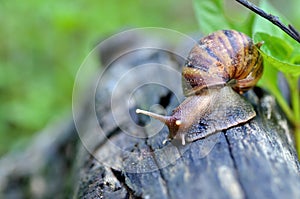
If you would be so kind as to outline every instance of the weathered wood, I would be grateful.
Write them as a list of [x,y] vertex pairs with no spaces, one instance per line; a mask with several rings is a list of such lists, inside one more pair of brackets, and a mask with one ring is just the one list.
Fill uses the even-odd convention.
[[39,132],[35,136],[24,150],[11,152],[0,158],[0,198],[10,199],[29,198],[66,198],[74,194],[73,186],[74,182],[72,170],[75,161],[78,139],[73,121],[70,119],[62,119],[61,121],[57,121],[49,125]]
[[[131,118],[125,117],[118,125],[111,110],[111,83],[118,81],[112,78],[120,77],[119,71],[125,71],[135,66],[151,62],[176,66],[181,65],[174,62],[171,54],[159,51],[142,51],[139,55],[129,54],[110,66],[106,74],[106,81],[103,82],[96,95],[96,111],[103,134],[99,134],[94,147],[86,146],[91,153],[83,152],[79,161],[81,168],[79,175],[80,179],[76,196],[82,198],[218,198],[235,199],[242,198],[300,198],[300,167],[295,150],[290,130],[287,122],[272,96],[258,88],[249,92],[245,96],[254,106],[257,116],[249,122],[183,146],[175,142],[163,143],[168,133],[165,126],[159,133],[153,135],[150,128],[141,128],[134,124],[132,120],[139,124],[145,124],[148,117],[138,117],[133,113],[136,107],[149,107],[153,104],[161,104],[170,113],[179,103],[175,96],[168,90],[162,87],[145,89],[130,106]],[[114,109],[123,112],[124,108],[120,97],[120,106],[116,103]],[[86,133],[94,130],[95,126],[85,125]],[[128,91],[124,88],[117,96],[125,96]],[[85,119],[89,121],[90,115],[85,115]],[[146,138],[138,138],[142,134]],[[145,75],[150,76],[146,69]],[[123,67],[118,71],[116,67]]]

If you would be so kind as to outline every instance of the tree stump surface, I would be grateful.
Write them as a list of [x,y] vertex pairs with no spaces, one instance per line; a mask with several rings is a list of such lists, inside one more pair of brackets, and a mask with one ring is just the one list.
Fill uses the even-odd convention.
[[[237,126],[183,146],[175,141],[162,144],[169,134],[167,128],[158,122],[150,120],[147,116],[135,115],[135,108],[149,109],[152,105],[159,104],[164,107],[168,115],[184,99],[181,95],[180,68],[191,46],[185,44],[179,47],[170,45],[166,38],[154,39],[141,34],[134,34],[128,32],[120,38],[110,40],[100,47],[102,66],[108,66],[98,82],[95,96],[86,96],[87,100],[79,104],[80,114],[75,123],[69,119],[51,124],[39,133],[24,151],[10,153],[0,158],[0,198],[65,198],[73,194],[75,198],[215,198],[254,198],[300,198],[300,168],[288,122],[271,95],[259,88],[247,92],[244,96],[255,108],[257,116],[247,123]],[[157,84],[162,79],[168,86]],[[154,81],[146,84],[142,82],[150,79]],[[175,54],[184,50],[181,57]]]
[[[78,170],[79,180],[75,196],[81,198],[156,198],[160,199],[169,198],[218,198],[230,199],[247,198],[251,199],[262,198],[300,198],[300,166],[295,150],[291,133],[286,118],[278,107],[274,98],[262,89],[256,88],[246,93],[244,97],[254,106],[257,116],[249,122],[182,146],[175,142],[163,143],[169,133],[165,126],[157,133],[151,132],[157,123],[151,120],[152,126],[140,127],[149,123],[149,118],[142,116],[137,116],[134,112],[136,108],[148,108],[157,103],[166,108],[168,115],[180,102],[170,90],[164,87],[151,86],[140,89],[139,95],[133,95],[134,99],[128,110],[124,106],[125,97],[130,90],[127,84],[121,85],[117,95],[120,103],[111,104],[113,85],[117,84],[118,78],[136,66],[151,63],[172,66],[179,71],[182,61],[175,60],[171,53],[149,49],[132,53],[128,53],[116,61],[111,62],[113,55],[118,54],[117,46],[121,42],[109,44],[100,50],[103,63],[111,63],[105,74],[105,78],[97,89],[95,106],[98,122],[102,129],[102,133],[97,132],[95,125],[88,122],[92,116],[85,112],[82,129],[88,134],[95,131],[97,139],[91,141],[89,146],[85,146],[89,152],[83,150],[78,156],[79,172]],[[151,75],[162,75],[158,72],[154,74],[152,69],[147,73],[149,67],[145,67],[145,72],[135,75],[145,79]],[[122,49],[133,45],[127,37],[122,43]],[[112,109],[121,114],[117,121]],[[125,116],[126,111],[130,112],[130,117]],[[179,81],[178,88],[182,87]]]

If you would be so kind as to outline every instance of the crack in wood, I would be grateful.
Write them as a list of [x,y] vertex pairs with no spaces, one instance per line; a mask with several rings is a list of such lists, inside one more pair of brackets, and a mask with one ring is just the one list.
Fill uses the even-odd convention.
[[225,139],[228,146],[228,150],[230,155],[231,161],[232,159],[233,166],[235,170],[236,176],[237,181],[238,181],[241,188],[243,192],[243,194],[245,198],[246,199],[248,198],[246,194],[245,189],[243,185],[242,180],[240,178],[238,170],[238,166],[233,154],[231,146],[227,133],[224,133]]

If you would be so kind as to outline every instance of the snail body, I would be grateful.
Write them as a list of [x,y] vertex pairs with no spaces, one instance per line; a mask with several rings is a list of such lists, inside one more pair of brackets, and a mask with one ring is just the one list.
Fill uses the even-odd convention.
[[251,104],[239,95],[253,87],[262,75],[263,67],[263,61],[258,49],[262,43],[254,44],[248,36],[242,33],[232,30],[222,30],[213,33],[201,39],[192,49],[182,70],[183,88],[184,93],[187,97],[178,107],[174,109],[172,116],[163,116],[146,111],[137,109],[136,112],[150,116],[161,121],[167,125],[169,129],[169,139],[181,139],[183,146],[186,141],[190,142],[248,121],[253,118],[256,114]]

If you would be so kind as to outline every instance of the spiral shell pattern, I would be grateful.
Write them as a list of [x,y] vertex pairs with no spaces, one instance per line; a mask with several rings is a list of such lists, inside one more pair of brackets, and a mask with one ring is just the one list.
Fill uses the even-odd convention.
[[233,30],[220,30],[209,35],[201,39],[192,49],[188,57],[182,72],[183,78],[183,87],[185,95],[188,96],[200,93],[204,88],[208,88],[229,85],[238,93],[242,93],[248,90],[254,86],[262,75],[263,69],[263,60],[258,48],[260,47],[262,43],[254,44],[250,37],[240,32]]

